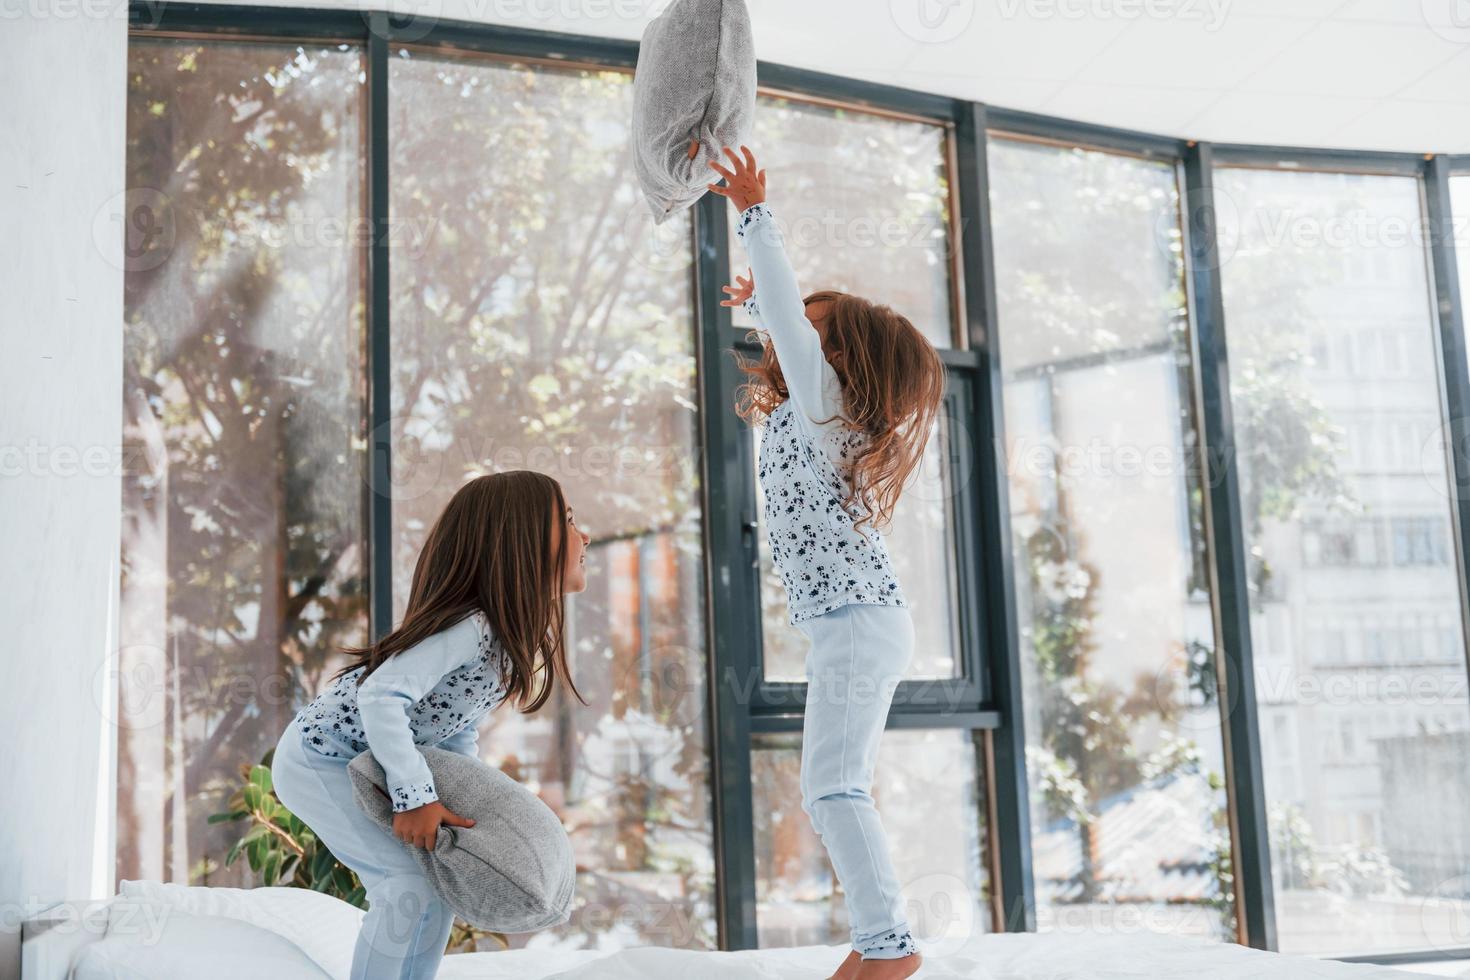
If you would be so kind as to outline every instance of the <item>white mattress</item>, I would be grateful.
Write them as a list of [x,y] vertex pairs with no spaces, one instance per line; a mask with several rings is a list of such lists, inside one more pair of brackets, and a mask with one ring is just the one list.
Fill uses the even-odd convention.
[[[1140,978],[1188,978],[1192,980],[1372,980],[1403,980],[1415,974],[1379,967],[1298,957],[1163,935],[1140,933],[1116,935],[1066,934],[1008,934],[977,937],[945,956],[928,955],[918,977],[930,980],[1136,980]],[[615,952],[530,950],[451,955],[445,959],[438,975],[446,980],[637,980],[825,980],[847,954],[846,946],[810,947],[733,952],[704,952],[644,947]]]
[[[291,952],[292,964],[272,966],[274,976],[346,980],[363,911],[324,894],[285,887],[242,889],[193,887],[146,881],[123,881],[120,895],[106,902],[105,937],[97,934],[93,915],[88,930],[54,928],[26,941],[22,951],[30,964],[26,980],[115,980],[145,976],[150,980],[258,980],[268,938]],[[1180,978],[1184,980],[1400,980],[1419,975],[1378,967],[1272,953],[1173,935],[1137,931],[1113,934],[1077,933],[976,935],[920,945],[926,956],[919,980],[1135,980],[1139,978]],[[613,951],[534,948],[446,956],[437,976],[449,980],[825,980],[849,952],[845,944],[733,952],[694,951],[651,946]],[[142,928],[155,922],[164,930]]]

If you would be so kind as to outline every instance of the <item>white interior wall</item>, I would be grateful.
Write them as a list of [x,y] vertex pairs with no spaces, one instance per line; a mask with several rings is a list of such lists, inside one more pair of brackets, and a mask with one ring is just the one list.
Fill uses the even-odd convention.
[[120,234],[107,234],[124,181],[126,33],[125,4],[28,1],[0,6],[0,396],[0,745],[0,782],[7,790],[0,821],[0,978],[19,977],[19,920],[46,905],[108,894],[111,886],[114,753],[106,704],[108,654],[114,648],[119,536],[123,253]]

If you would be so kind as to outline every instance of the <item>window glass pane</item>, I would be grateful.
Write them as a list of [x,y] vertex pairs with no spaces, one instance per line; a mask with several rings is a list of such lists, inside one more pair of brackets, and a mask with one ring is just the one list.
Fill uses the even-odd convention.
[[422,538],[450,494],[470,476],[510,469],[537,469],[558,479],[593,542],[587,556],[589,589],[568,599],[568,657],[587,706],[562,690],[535,716],[504,705],[484,721],[483,757],[536,790],[568,825],[579,865],[578,904],[570,923],[534,937],[538,945],[716,947],[709,753],[703,712],[706,659],[690,232],[687,213],[667,223],[683,251],[659,248],[629,166],[630,77],[621,73],[544,69],[471,58],[460,60],[395,54],[391,67],[392,217],[406,245],[394,251],[392,270],[395,601],[401,612]]
[[1397,176],[1266,172],[1228,167],[1217,174],[1231,389],[1251,593],[1257,693],[1263,733],[1280,732],[1263,751],[1279,937],[1283,951],[1337,955],[1442,946],[1469,910],[1464,809],[1470,781],[1464,765],[1470,734],[1449,479],[1439,413],[1440,387],[1426,257],[1417,230],[1422,197],[1417,179]]
[[[910,604],[915,624],[915,651],[906,676],[910,678],[947,678],[959,675],[960,658],[957,602],[959,590],[954,527],[957,474],[950,473],[948,443],[955,420],[945,415],[927,446],[924,459],[896,508],[892,525],[879,531],[888,545],[896,576]],[[789,624],[787,594],[775,568],[764,530],[764,519],[758,515],[762,613],[762,648],[765,680],[805,682],[805,655],[811,645],[803,632]],[[756,478],[757,515],[763,514],[764,497]],[[752,429],[757,459],[762,431],[758,425]]]
[[1043,930],[1127,930],[1144,920],[1157,930],[1222,939],[1234,937],[1222,732],[1213,671],[1213,630],[1197,474],[1189,459],[1196,439],[1175,175],[1172,165],[1083,149],[1070,150],[992,135],[989,151],[1011,517],[1022,656],[1028,770],[1039,924]]
[[[853,293],[893,308],[909,318],[938,347],[952,347],[950,222],[946,138],[942,126],[761,96],[750,146],[769,175],[771,209],[782,231],[794,269],[804,293],[828,288]],[[740,275],[746,269],[744,249],[735,236],[731,221],[730,256]],[[741,308],[732,308],[735,326],[743,330],[752,325]]]
[[246,861],[225,867],[225,855],[248,828],[237,822],[207,823],[240,785],[240,766],[259,762],[326,671],[328,655],[340,645],[362,642],[365,624],[362,417],[362,251],[354,234],[362,219],[360,54],[356,49],[134,39],[129,44],[124,365],[124,439],[118,716],[117,875],[199,885],[244,886],[256,883]]
[[[977,762],[977,733],[960,730],[889,730],[882,735],[872,795],[892,844],[892,858],[904,897],[911,930],[926,952],[957,948],[970,936],[991,931],[984,818],[981,808],[984,786]],[[799,733],[754,736],[752,770],[757,872],[757,921],[760,947],[842,944],[851,942],[845,901],[823,845],[801,804]]]

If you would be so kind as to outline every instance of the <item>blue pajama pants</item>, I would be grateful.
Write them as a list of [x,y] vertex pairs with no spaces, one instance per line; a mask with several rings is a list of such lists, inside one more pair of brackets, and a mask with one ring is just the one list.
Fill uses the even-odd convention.
[[877,753],[894,692],[914,654],[914,626],[909,608],[853,603],[796,624],[812,641],[806,660],[807,695],[803,729],[801,764],[802,806],[823,843],[844,893],[853,947],[866,959],[895,959],[918,952],[906,921],[904,901],[880,818],[871,795]]
[[354,871],[364,885],[369,906],[356,942],[350,980],[428,980],[436,975],[455,917],[412,858],[406,844],[371,819],[356,804],[347,767],[350,760],[322,755],[306,745],[295,725],[288,725],[278,741],[271,768],[275,793],[289,810],[306,823],[337,859]]

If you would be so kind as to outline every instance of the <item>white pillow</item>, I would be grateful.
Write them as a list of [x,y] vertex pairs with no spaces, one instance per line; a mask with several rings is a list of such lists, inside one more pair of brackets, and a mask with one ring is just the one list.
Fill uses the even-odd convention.
[[[657,225],[696,202],[707,190],[706,185],[721,178],[707,163],[717,159],[729,164],[720,151],[725,146],[736,148],[747,141],[756,106],[756,57],[750,21],[744,0],[676,0],[649,24],[642,35],[633,85],[632,137],[634,170]],[[699,149],[693,161],[687,156],[691,139],[699,139]]]
[[331,980],[329,975],[293,943],[271,931],[232,917],[192,914],[167,905],[153,905],[161,916],[146,921],[139,917],[134,927],[110,926],[106,937],[83,948],[73,962],[69,980],[258,980],[265,977],[293,980]]
[[350,974],[352,956],[365,911],[332,896],[307,889],[285,886],[242,888],[192,886],[148,880],[122,880],[109,917],[109,934],[129,917],[145,922],[155,905],[200,915],[220,916],[239,920],[272,932],[293,943],[330,977],[346,980]]

